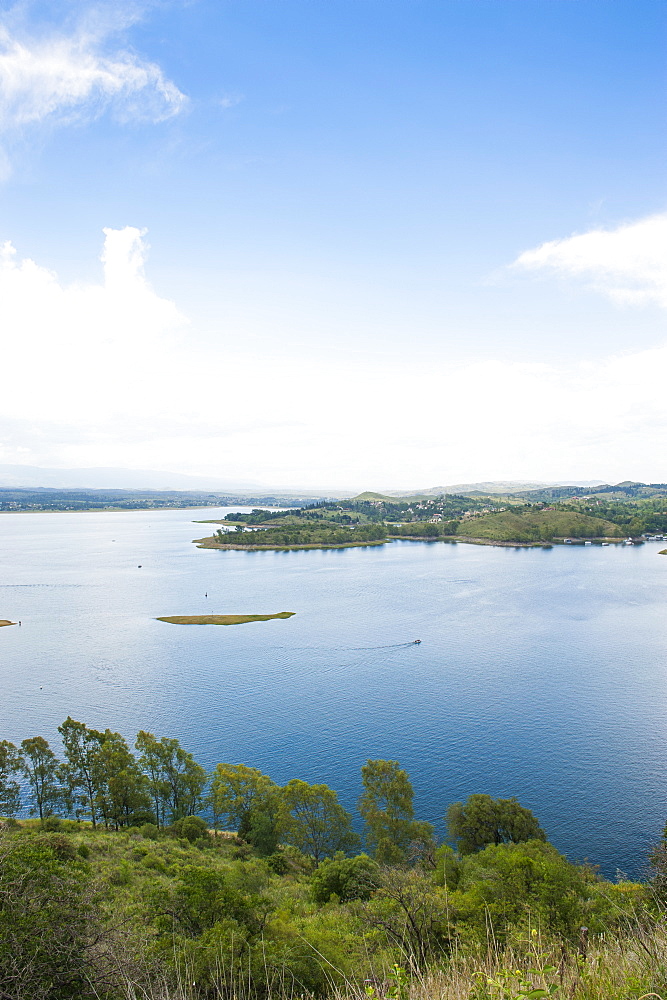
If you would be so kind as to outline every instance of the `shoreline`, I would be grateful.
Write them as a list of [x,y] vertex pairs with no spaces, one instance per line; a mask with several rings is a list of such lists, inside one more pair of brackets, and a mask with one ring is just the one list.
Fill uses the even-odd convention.
[[[386,539],[327,544],[323,543],[310,543],[287,545],[242,545],[209,541],[213,536],[192,541],[198,548],[240,551],[289,551],[315,549],[339,549],[356,547],[384,545],[398,540],[425,543],[441,542],[519,548],[550,548],[556,545],[566,545],[564,539],[554,539],[550,541],[510,541],[458,535],[446,536],[389,535]],[[625,539],[613,538],[577,539],[572,540],[569,544],[582,546],[589,541],[592,545],[613,544],[623,544]]]
[[243,551],[282,551],[316,549],[339,549],[352,547],[384,545],[387,540],[362,541],[330,544],[320,543],[309,543],[289,545],[237,545],[230,543],[211,542],[207,544],[208,538],[195,539],[191,542],[201,549],[213,549]]
[[[153,513],[165,511],[215,509],[210,505],[190,505],[186,507],[155,507],[147,508],[105,507],[96,508],[64,509],[53,510],[47,509],[0,510],[0,514],[39,514],[43,513],[56,514],[101,513],[110,512],[133,513]],[[227,523],[212,521],[195,521],[192,523]],[[225,507],[230,505],[220,504],[214,506]]]

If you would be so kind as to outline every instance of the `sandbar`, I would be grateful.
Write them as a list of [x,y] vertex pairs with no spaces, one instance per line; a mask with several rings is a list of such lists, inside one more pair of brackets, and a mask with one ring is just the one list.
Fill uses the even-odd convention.
[[158,617],[156,620],[174,624],[185,625],[234,625],[259,621],[265,621],[273,619],[283,619],[291,617],[296,613],[292,612],[281,612],[279,613],[264,615],[212,615],[190,616],[174,616]]

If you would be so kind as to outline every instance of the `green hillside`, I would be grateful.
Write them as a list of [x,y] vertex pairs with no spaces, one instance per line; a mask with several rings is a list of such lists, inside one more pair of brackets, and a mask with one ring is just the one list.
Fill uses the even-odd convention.
[[457,526],[457,535],[501,541],[532,542],[549,542],[555,539],[567,537],[578,538],[612,538],[623,537],[623,530],[610,521],[576,512],[560,510],[530,510],[518,512],[508,511],[488,514],[464,520]]
[[[411,777],[396,760],[371,759],[361,766],[357,824],[330,787],[294,777],[282,786],[252,766],[219,762],[210,774],[174,739],[140,730],[132,748],[120,733],[92,729],[68,716],[60,728],[62,750],[38,736],[0,745],[0,902],[0,999],[5,1000],[541,1000],[637,1000],[667,996],[667,839],[653,845],[649,883],[603,880],[592,865],[572,863],[550,843],[536,816],[513,797],[495,799],[484,793],[447,805],[437,790],[427,809],[432,816],[443,815],[450,843],[437,841],[432,824],[416,817]],[[43,818],[15,820],[14,814],[29,810]]]

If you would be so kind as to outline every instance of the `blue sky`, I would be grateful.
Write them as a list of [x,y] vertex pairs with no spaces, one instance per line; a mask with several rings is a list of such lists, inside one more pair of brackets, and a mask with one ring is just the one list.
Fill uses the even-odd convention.
[[667,480],[665,390],[667,279],[665,128],[667,6],[652,0],[195,0],[185,3],[17,3],[0,14],[0,242],[9,242],[0,276],[0,318],[8,384],[0,405],[0,463],[173,469],[240,481],[319,488],[406,488],[488,478],[582,478]]

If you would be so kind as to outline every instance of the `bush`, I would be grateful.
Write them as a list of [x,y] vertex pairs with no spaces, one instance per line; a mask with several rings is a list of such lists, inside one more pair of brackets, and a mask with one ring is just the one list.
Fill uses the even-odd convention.
[[43,819],[41,823],[42,830],[51,831],[57,831],[61,829],[62,825],[62,821],[60,817],[55,815],[51,815]]
[[138,831],[143,838],[154,841],[158,840],[159,832],[158,828],[153,822],[147,822],[142,825]]
[[[97,908],[86,868],[66,838],[56,836],[24,837],[20,835],[0,839],[0,982],[8,990],[2,994],[15,1000],[84,1000],[98,996],[95,985],[99,977],[94,965],[93,952],[100,935],[97,919]],[[64,841],[72,851],[62,851]]]
[[174,822],[167,830],[173,836],[184,839],[190,843],[194,843],[201,838],[208,836],[208,828],[206,822],[201,818],[197,816],[188,816]]
[[338,853],[334,858],[323,860],[311,878],[311,892],[315,902],[322,904],[330,901],[334,895],[341,903],[357,899],[368,900],[375,890],[379,865],[365,854],[352,858],[347,858]]

